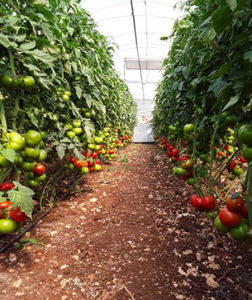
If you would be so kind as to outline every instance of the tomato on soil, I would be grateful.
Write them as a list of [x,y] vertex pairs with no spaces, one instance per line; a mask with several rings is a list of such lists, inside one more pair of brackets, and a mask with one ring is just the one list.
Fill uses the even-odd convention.
[[202,198],[198,195],[195,194],[191,196],[190,199],[191,204],[197,209],[202,209],[203,205],[203,203]]
[[74,167],[78,169],[83,167],[84,166],[84,162],[81,160],[77,159],[73,164],[74,164]]
[[17,225],[16,222],[10,219],[0,219],[0,233],[5,234],[12,233],[17,229]]
[[28,218],[24,212],[18,207],[19,208],[14,209],[16,210],[11,210],[9,213],[9,217],[14,221],[18,223],[21,223],[27,220]]
[[231,211],[226,207],[222,209],[221,209],[219,213],[219,216],[220,220],[224,226],[230,227],[234,227],[240,224],[242,220],[242,217],[236,212]]
[[204,198],[203,196],[202,203],[202,208],[206,210],[214,210],[215,208],[215,198],[211,196],[205,196]]
[[243,201],[245,201],[240,197],[239,196],[235,198],[230,197],[225,199],[226,204],[227,208],[231,211],[236,211],[236,212],[240,211],[243,205]]
[[218,215],[215,219],[214,224],[217,229],[222,232],[227,232],[231,229],[229,227],[225,226],[224,226],[219,217]]
[[241,224],[236,227],[232,228],[229,233],[230,233],[230,234],[234,239],[238,240],[246,238],[248,230],[249,230],[249,226],[246,224]]

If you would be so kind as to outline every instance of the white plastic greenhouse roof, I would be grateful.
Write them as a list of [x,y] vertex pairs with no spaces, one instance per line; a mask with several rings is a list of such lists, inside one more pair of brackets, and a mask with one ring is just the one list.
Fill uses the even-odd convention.
[[[141,110],[145,112],[144,116],[139,117],[138,122],[140,125],[142,120],[149,119],[148,123],[149,125],[152,116],[153,100],[158,82],[162,79],[162,70],[161,65],[169,50],[171,44],[171,40],[161,40],[160,38],[164,36],[168,36],[172,31],[175,20],[181,17],[183,13],[179,9],[178,4],[182,2],[177,0],[82,0],[82,5],[91,15],[98,26],[98,30],[107,37],[115,46],[114,60],[116,68],[129,87],[131,93],[135,99],[139,107],[139,114]],[[143,108],[144,104],[144,99],[147,106]]]

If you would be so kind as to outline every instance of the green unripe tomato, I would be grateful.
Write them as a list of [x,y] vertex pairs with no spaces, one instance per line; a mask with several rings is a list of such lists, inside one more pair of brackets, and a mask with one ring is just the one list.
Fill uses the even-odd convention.
[[15,232],[17,228],[17,223],[14,221],[10,219],[0,219],[0,233],[2,234],[6,234]]
[[31,88],[35,86],[35,81],[33,77],[31,76],[24,76],[22,82],[22,86],[25,88]]
[[77,135],[80,135],[82,132],[82,128],[80,127],[75,127],[71,130]]
[[44,181],[47,177],[47,176],[45,173],[41,175],[36,177],[36,179],[39,183],[40,182]]
[[26,157],[36,159],[39,157],[40,153],[40,149],[33,148],[29,147],[26,147],[25,150]]
[[26,142],[28,146],[32,146],[33,147],[39,145],[42,139],[42,137],[40,133],[34,130],[30,130],[26,132],[25,137],[25,142]]
[[89,112],[85,112],[85,114],[84,114],[86,118],[90,118],[91,117],[91,113]]
[[22,166],[25,171],[33,171],[36,164],[33,162],[24,162]]
[[224,233],[229,231],[231,229],[228,227],[224,226],[220,220],[219,216],[218,215],[215,219],[214,224],[217,229],[222,232],[224,232]]
[[0,156],[0,167],[7,168],[12,166],[12,163],[1,155]]
[[19,133],[15,132],[11,132],[7,134],[7,139],[8,137],[9,142],[7,146],[7,148],[13,149],[17,151],[18,151],[24,148],[25,146],[25,141],[24,139]]
[[74,127],[81,127],[81,121],[77,119],[75,120],[74,120],[72,124],[73,124]]
[[101,144],[103,142],[103,138],[101,137],[96,137],[95,136],[94,141],[96,144]]
[[71,123],[67,123],[63,126],[67,129],[70,130],[72,130],[73,126]]
[[67,102],[71,99],[70,98],[68,95],[64,94],[63,94],[61,99],[65,102]]
[[29,180],[28,181],[28,185],[31,187],[36,187],[40,184],[39,183],[37,180],[33,179]]
[[194,124],[186,124],[183,129],[185,133],[189,133],[193,132],[194,128]]
[[252,159],[252,147],[248,147],[244,148],[242,152],[242,156],[248,161],[251,161]]
[[247,237],[247,234],[249,230],[249,226],[248,225],[243,223],[244,224],[241,224],[231,229],[229,233],[230,233],[230,234],[234,239],[239,240],[243,239]]
[[46,151],[41,149],[39,155],[38,154],[38,159],[36,159],[40,162],[45,161],[47,157],[47,152]]
[[70,97],[71,96],[71,92],[69,91],[65,91],[64,94]]
[[83,175],[89,173],[89,168],[87,167],[81,167],[80,170],[80,174]]
[[74,138],[76,136],[74,132],[72,131],[67,131],[66,133],[69,138]]

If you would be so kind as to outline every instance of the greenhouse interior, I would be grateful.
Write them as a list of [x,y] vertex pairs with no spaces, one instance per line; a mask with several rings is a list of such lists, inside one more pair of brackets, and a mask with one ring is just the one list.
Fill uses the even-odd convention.
[[80,300],[252,300],[252,14],[252,2],[248,0],[67,0],[0,0],[0,276],[1,300]]

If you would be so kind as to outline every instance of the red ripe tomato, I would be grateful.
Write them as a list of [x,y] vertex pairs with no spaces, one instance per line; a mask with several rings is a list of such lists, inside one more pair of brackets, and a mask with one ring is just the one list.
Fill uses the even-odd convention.
[[243,200],[243,203],[240,211],[243,217],[248,218],[247,204],[246,201]]
[[243,205],[243,201],[245,201],[240,197],[239,196],[235,198],[229,197],[231,198],[226,198],[225,200],[227,208],[231,211],[236,211],[236,212],[240,211]]
[[227,145],[223,148],[227,151],[229,150],[229,146]]
[[85,157],[90,158],[92,156],[92,152],[91,152],[87,150],[84,154]]
[[185,181],[189,179],[191,176],[191,174],[186,174],[182,176],[181,179]]
[[183,157],[183,161],[184,159],[185,161],[191,158],[187,155]]
[[93,152],[92,157],[93,159],[97,159],[98,157],[98,153],[97,152]]
[[94,171],[94,167],[89,167],[89,171],[92,172]]
[[0,185],[0,190],[3,191],[7,191],[12,189],[16,186],[12,183],[10,182],[5,182]]
[[230,162],[232,163],[229,163],[227,167],[229,171],[231,171],[236,167],[236,163],[234,162]]
[[78,159],[74,162],[74,167],[78,169],[83,167],[84,166],[84,162]]
[[179,156],[178,156],[177,160],[180,161],[184,160],[183,159],[183,157]]
[[14,209],[16,210],[11,210],[9,213],[10,218],[16,222],[19,223],[21,223],[27,220],[28,218],[24,212],[18,207],[19,208]]
[[100,144],[100,149],[104,148],[103,147],[103,144]]
[[83,161],[83,167],[88,167],[89,163],[88,165],[88,161]]
[[171,151],[175,148],[173,146],[169,145],[168,148],[169,151]]
[[13,205],[12,204],[10,201],[6,200],[7,201],[0,202],[0,209],[2,209],[0,210],[9,208]]
[[45,173],[46,169],[46,168],[43,164],[39,163],[37,164],[36,164],[33,171],[34,171],[34,173],[38,174],[36,175],[41,175]]
[[94,166],[94,162],[93,162],[89,160],[88,163],[88,164],[89,167],[93,167]]
[[75,157],[71,157],[69,160],[70,163],[74,163],[77,159]]
[[202,209],[203,207],[203,202],[202,198],[198,195],[195,194],[191,196],[190,199],[191,204],[197,209]]
[[97,159],[95,162],[95,164],[97,164],[101,165],[102,164],[101,160]]
[[225,208],[221,209],[219,213],[219,217],[223,225],[229,227],[234,227],[240,224],[240,223],[242,219],[240,215],[236,212],[234,212],[230,211],[226,206]]
[[240,162],[243,163],[247,163],[247,161],[242,155],[240,158]]
[[180,150],[175,148],[175,150],[174,148],[171,152],[171,156],[178,157],[179,156],[179,152]]
[[204,196],[206,197],[202,198],[203,203],[201,204],[203,204],[203,208],[206,210],[214,210],[215,208],[215,198],[211,196]]

